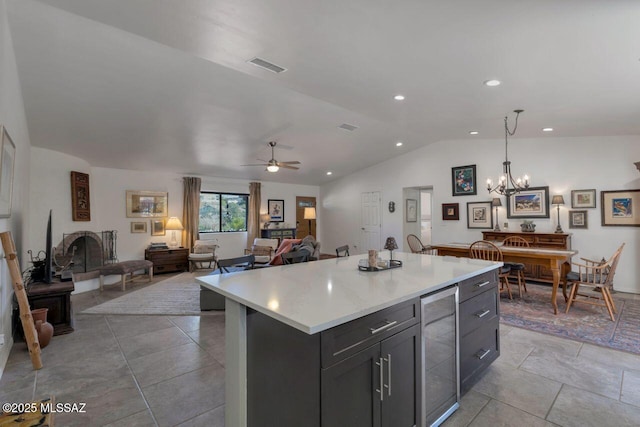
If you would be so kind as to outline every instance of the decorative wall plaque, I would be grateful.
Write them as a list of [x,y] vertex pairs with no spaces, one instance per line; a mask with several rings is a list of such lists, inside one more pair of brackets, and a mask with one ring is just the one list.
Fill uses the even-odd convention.
[[90,199],[89,178],[88,174],[75,171],[71,171],[72,210],[72,221],[91,221],[90,206]]

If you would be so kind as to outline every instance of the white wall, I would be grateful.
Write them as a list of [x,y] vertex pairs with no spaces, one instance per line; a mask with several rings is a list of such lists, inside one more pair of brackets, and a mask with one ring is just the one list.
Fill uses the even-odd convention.
[[[359,245],[360,213],[360,193],[367,191],[382,191],[383,207],[391,200],[396,201],[398,209],[392,214],[384,208],[382,236],[395,236],[399,244],[406,248],[406,235],[401,236],[404,216],[403,193],[403,188],[433,186],[433,242],[470,242],[481,238],[481,231],[466,229],[466,202],[489,201],[494,197],[483,188],[487,177],[497,178],[501,173],[505,144],[499,140],[466,140],[444,141],[419,149],[322,186],[320,190],[320,221],[324,226],[320,239],[326,247],[336,247],[346,243],[353,247]],[[550,195],[562,194],[567,204],[560,209],[562,227],[565,231],[573,233],[572,246],[582,257],[609,257],[622,241],[627,243],[620,262],[614,288],[620,291],[640,293],[640,284],[637,279],[640,273],[640,227],[604,227],[600,225],[600,190],[640,189],[640,174],[632,162],[640,160],[640,136],[609,137],[510,139],[509,155],[515,175],[529,174],[533,186],[549,186]],[[571,189],[598,189],[597,209],[588,209],[588,229],[568,229]],[[477,164],[478,196],[451,196],[451,167]],[[442,221],[440,210],[441,203],[460,203],[460,221]],[[556,225],[555,208],[548,219],[535,219],[537,232],[554,232]],[[500,225],[509,221],[509,230],[518,231],[521,220],[506,220],[506,207],[499,208]],[[368,248],[359,248],[355,253],[362,253]]]
[[[79,231],[92,231],[98,233],[105,230],[117,230],[117,252],[119,260],[143,259],[145,249],[150,242],[169,241],[171,237],[169,230],[166,236],[150,236],[150,219],[126,218],[126,190],[168,191],[168,215],[182,218],[183,186],[183,175],[157,172],[145,172],[97,167],[92,167],[85,161],[73,156],[33,146],[31,150],[32,167],[31,180],[35,184],[31,196],[31,223],[35,225],[27,248],[36,251],[44,248],[48,210],[53,209],[53,243],[58,246],[64,234]],[[261,188],[261,212],[266,212],[268,198],[285,200],[285,222],[294,227],[296,215],[295,204],[296,196],[319,197],[319,187],[269,182],[263,182]],[[70,173],[73,170],[90,174],[91,221],[85,222],[72,221],[71,210]],[[217,253],[220,258],[242,256],[247,245],[247,232],[202,234],[200,238],[217,240],[220,247]],[[202,177],[202,191],[249,193],[249,180]],[[133,221],[148,221],[147,234],[129,232]],[[76,283],[76,293],[98,288],[97,280]]]
[[[30,228],[29,217],[24,213],[29,211],[29,199],[28,195],[30,159],[29,151],[30,143],[27,127],[25,113],[11,37],[9,32],[5,0],[0,0],[0,123],[6,127],[16,147],[13,188],[13,198],[11,216],[7,218],[0,218],[0,231],[11,231],[21,263],[24,266],[23,252]],[[0,378],[2,373],[12,345],[11,331],[12,295],[13,291],[4,253],[0,263],[0,334],[4,335],[5,344],[0,347]]]

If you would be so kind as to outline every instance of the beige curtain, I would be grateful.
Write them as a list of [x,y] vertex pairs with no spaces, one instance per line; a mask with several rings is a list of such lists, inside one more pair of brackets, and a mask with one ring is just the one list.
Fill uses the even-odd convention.
[[184,177],[183,180],[184,189],[183,194],[183,220],[184,231],[182,234],[182,246],[189,249],[190,253],[195,241],[198,237],[200,199],[201,183],[201,179],[196,177]]
[[250,193],[249,192],[248,211],[247,238],[247,248],[251,247],[255,238],[259,237],[260,229],[260,217],[261,195],[261,183],[257,182],[251,182],[249,187]]

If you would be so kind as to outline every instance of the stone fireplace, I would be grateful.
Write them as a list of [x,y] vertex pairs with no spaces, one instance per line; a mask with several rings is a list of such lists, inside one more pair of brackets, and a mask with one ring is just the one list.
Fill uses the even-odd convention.
[[55,258],[54,260],[58,267],[72,266],[71,270],[75,273],[81,273],[95,270],[103,265],[108,263],[117,262],[117,257],[115,249],[116,235],[117,231],[103,231],[99,234],[89,231],[78,231],[68,234],[63,234],[63,239],[56,247],[54,251]]

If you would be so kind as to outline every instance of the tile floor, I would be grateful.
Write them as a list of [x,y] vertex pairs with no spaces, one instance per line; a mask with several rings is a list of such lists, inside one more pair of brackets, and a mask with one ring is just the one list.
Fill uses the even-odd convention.
[[[42,354],[44,368],[34,372],[24,343],[15,343],[0,383],[0,402],[22,402],[54,395],[58,402],[87,402],[87,412],[82,414],[56,414],[56,426],[224,426],[224,317],[222,313],[205,316],[103,316],[77,314],[86,308],[123,293],[113,289],[102,292],[89,292],[73,296],[76,330],[71,334],[54,337]],[[459,409],[444,426],[640,426],[640,357],[608,349],[501,325],[502,355],[463,398]]]

